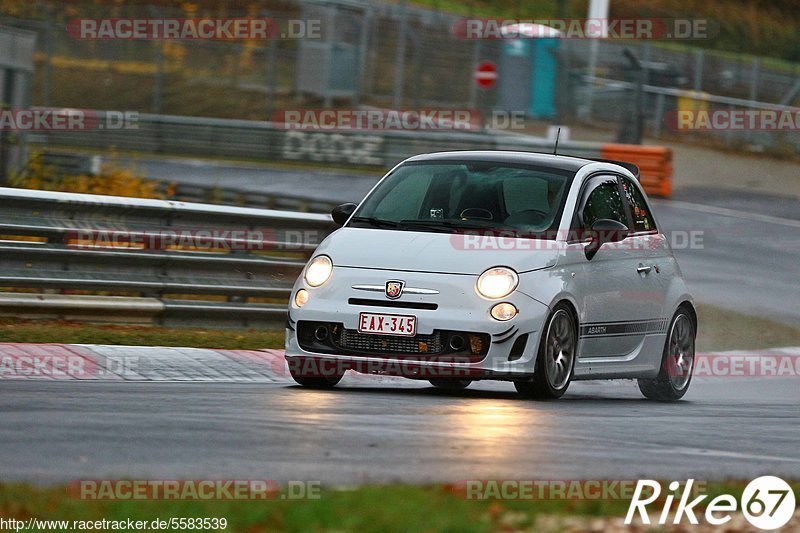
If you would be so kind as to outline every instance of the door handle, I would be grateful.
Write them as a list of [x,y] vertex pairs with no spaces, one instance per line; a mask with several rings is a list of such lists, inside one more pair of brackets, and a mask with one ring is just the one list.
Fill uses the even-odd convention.
[[642,265],[640,264],[637,268],[637,272],[641,274],[646,274],[650,272],[652,268],[652,266],[648,266]]

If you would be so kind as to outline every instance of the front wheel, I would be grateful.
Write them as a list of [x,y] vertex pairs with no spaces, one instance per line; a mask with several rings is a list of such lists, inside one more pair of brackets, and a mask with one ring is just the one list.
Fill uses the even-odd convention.
[[695,341],[696,333],[694,324],[686,309],[682,307],[678,310],[673,318],[665,345],[659,375],[653,379],[638,379],[638,385],[640,390],[646,398],[659,401],[677,401],[684,396],[690,384],[694,367],[695,353]]
[[329,389],[335,387],[344,375],[344,371],[335,367],[335,363],[332,365],[326,364],[327,361],[303,357],[295,357],[287,360],[290,373],[293,379],[299,384],[306,387],[316,389]]
[[549,316],[543,333],[535,366],[534,375],[531,380],[514,382],[516,390],[522,395],[529,398],[544,399],[556,399],[561,397],[566,391],[572,379],[576,357],[577,339],[577,329],[575,320],[567,304],[558,304]]

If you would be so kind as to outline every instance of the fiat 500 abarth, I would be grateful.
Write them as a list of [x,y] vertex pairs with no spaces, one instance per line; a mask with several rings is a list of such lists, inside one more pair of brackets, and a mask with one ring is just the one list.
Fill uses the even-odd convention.
[[463,388],[476,379],[511,380],[522,395],[539,398],[560,398],[573,380],[604,379],[637,379],[642,394],[654,400],[678,400],[687,392],[693,369],[697,323],[695,308],[670,247],[638,181],[638,169],[628,164],[521,152],[467,151],[417,155],[402,162],[381,179],[360,204],[339,205],[331,215],[339,227],[320,244],[293,288],[286,331],[286,355],[293,378],[302,385],[332,388],[348,370],[429,380],[436,387]]

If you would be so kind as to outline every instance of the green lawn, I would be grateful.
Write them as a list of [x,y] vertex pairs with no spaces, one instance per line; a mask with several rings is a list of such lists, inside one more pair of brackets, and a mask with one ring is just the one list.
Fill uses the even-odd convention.
[[227,329],[215,330],[195,328],[173,328],[150,326],[137,326],[94,324],[82,324],[71,322],[46,320],[38,321],[23,321],[5,318],[0,320],[0,342],[88,344],[195,347],[202,348],[229,349],[249,349],[282,348],[284,344],[284,330],[240,329]]
[[707,305],[698,305],[698,318],[699,322],[697,344],[697,351],[752,350],[775,347],[800,346],[800,328],[793,327],[764,318],[752,316]]
[[[21,519],[120,520],[168,520],[172,517],[209,517],[225,518],[228,523],[227,531],[285,531],[296,532],[319,531],[397,532],[405,531],[482,532],[538,530],[563,530],[560,521],[568,518],[582,530],[588,530],[591,524],[611,525],[609,519],[624,517],[630,500],[625,498],[610,500],[567,499],[535,500],[466,499],[463,492],[444,486],[409,486],[405,485],[365,486],[349,489],[322,489],[318,499],[293,501],[278,499],[266,501],[84,501],[68,496],[65,487],[40,488],[23,485],[0,485],[0,517]],[[707,502],[716,495],[726,493],[740,498],[745,482],[710,483],[702,494],[708,494]],[[660,506],[651,508],[651,516],[657,517]],[[794,483],[795,492],[800,484]]]

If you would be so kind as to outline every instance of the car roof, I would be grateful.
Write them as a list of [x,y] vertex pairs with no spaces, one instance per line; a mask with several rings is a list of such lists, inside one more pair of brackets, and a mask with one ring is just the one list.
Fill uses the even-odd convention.
[[629,163],[599,159],[591,159],[565,155],[556,155],[533,152],[492,150],[464,150],[462,151],[450,151],[419,154],[408,158],[403,162],[446,161],[464,161],[489,162],[535,165],[574,172],[589,164],[598,163],[621,166],[632,173],[638,178],[639,169]]
[[492,150],[466,151],[451,151],[420,154],[407,159],[408,162],[431,161],[474,161],[479,162],[488,161],[500,163],[506,163],[527,164],[545,166],[563,170],[576,171],[582,167],[594,161],[570,156],[545,154],[532,152]]

